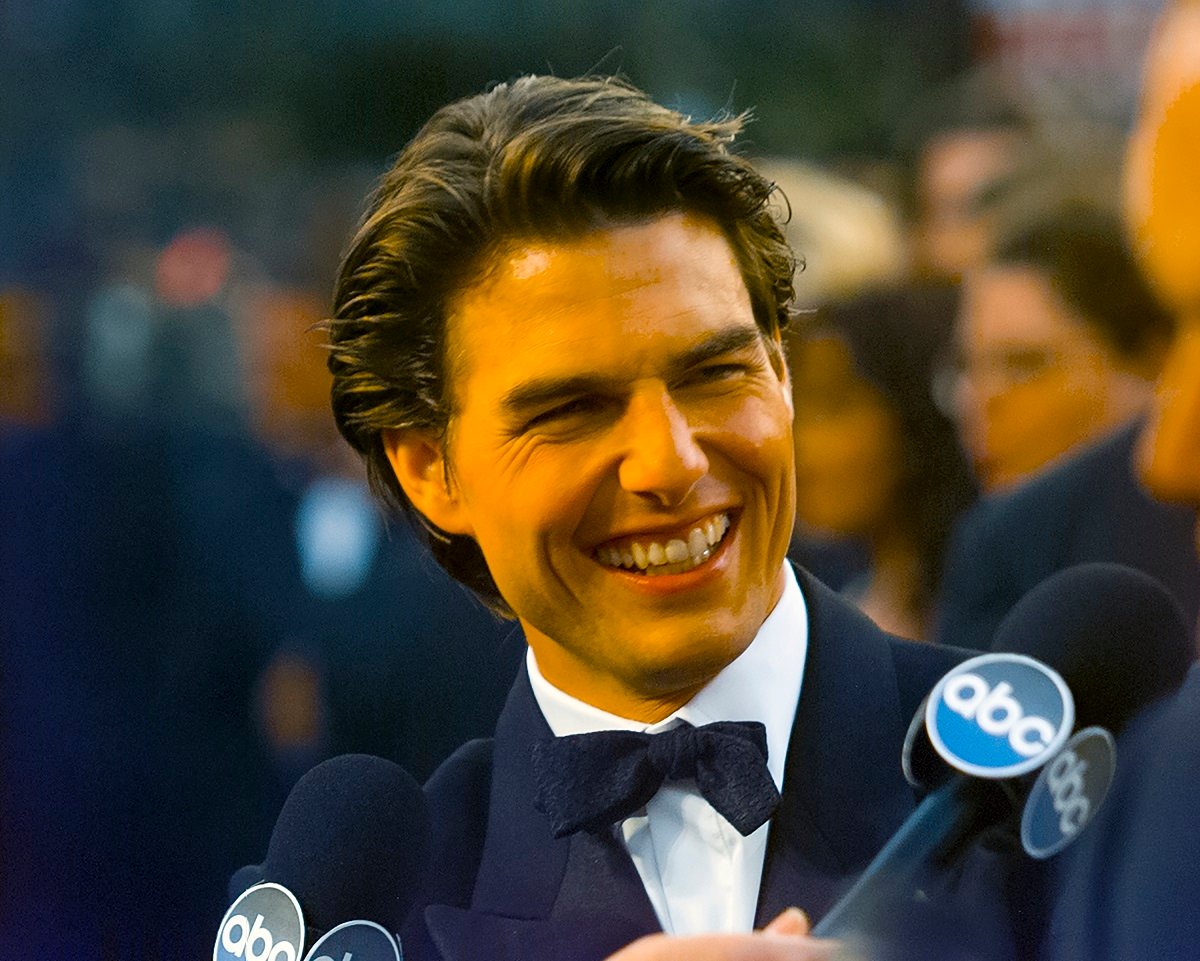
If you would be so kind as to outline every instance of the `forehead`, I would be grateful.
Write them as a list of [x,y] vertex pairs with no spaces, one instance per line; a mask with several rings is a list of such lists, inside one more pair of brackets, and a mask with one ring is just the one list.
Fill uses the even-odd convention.
[[483,368],[547,366],[564,368],[602,362],[637,365],[646,350],[695,337],[734,321],[753,325],[748,294],[731,246],[718,226],[705,218],[677,213],[651,221],[599,230],[565,241],[514,241],[490,258],[477,282],[464,289],[452,302],[448,318],[450,371],[456,385]]
[[1083,326],[1057,295],[1046,274],[1035,266],[1018,264],[989,265],[969,273],[964,281],[960,317],[960,332],[997,339],[1011,339],[1037,334],[1053,334]]
[[648,220],[593,230],[561,239],[511,238],[487,257],[474,283],[468,283],[452,304],[451,315],[487,300],[497,305],[514,298],[536,297],[539,304],[548,304],[556,300],[571,303],[597,296],[631,292],[639,288],[683,278],[706,289],[717,285],[706,283],[705,274],[715,261],[737,269],[734,253],[719,225],[705,217],[679,212]]

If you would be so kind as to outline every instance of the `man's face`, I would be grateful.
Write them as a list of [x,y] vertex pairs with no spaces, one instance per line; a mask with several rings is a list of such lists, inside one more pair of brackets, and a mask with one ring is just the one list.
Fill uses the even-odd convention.
[[1154,414],[1143,440],[1140,462],[1142,478],[1156,497],[1200,505],[1200,3],[1174,5],[1161,22],[1148,57],[1141,112],[1130,140],[1125,169],[1125,214],[1136,254],[1159,295],[1176,316],[1180,331],[1162,374]]
[[[705,220],[675,214],[649,223],[601,231],[565,243],[520,243],[492,261],[483,279],[456,298],[449,320],[449,367],[455,408],[445,450],[418,439],[398,439],[391,449],[401,482],[415,471],[426,480],[405,487],[426,516],[447,531],[476,538],[503,597],[518,616],[545,676],[558,687],[597,706],[630,717],[662,717],[743,652],[778,599],[794,508],[790,397],[784,369],[759,330],[732,251],[720,230]],[[443,456],[450,482],[439,484]]]
[[955,402],[964,447],[972,460],[978,480],[986,491],[1006,487],[1036,472],[1075,447],[1110,430],[1131,413],[1124,401],[1135,375],[1124,369],[1121,359],[1092,332],[1086,321],[1063,304],[1042,271],[1021,264],[984,267],[971,273],[964,284],[958,336],[962,367]]

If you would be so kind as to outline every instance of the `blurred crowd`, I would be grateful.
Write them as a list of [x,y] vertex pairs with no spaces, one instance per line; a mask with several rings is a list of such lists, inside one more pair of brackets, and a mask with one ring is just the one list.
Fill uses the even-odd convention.
[[[320,327],[339,254],[380,163],[297,164],[300,145],[265,119],[190,127],[97,126],[73,144],[71,205],[55,213],[72,225],[4,263],[0,279],[0,639],[3,657],[0,743],[0,957],[9,938],[54,957],[95,957],[85,945],[104,943],[107,957],[196,957],[208,952],[232,868],[260,858],[276,812],[297,777],[322,758],[349,751],[388,756],[422,779],[460,742],[489,733],[523,652],[522,637],[437,569],[405,526],[381,515],[357,461],[332,427]],[[792,554],[890,631],[915,639],[984,648],[1006,608],[1051,568],[1082,560],[1119,560],[1145,569],[1169,585],[1194,624],[1200,597],[1192,514],[1151,501],[1136,484],[1129,458],[1174,326],[1131,261],[1117,212],[1123,118],[1024,90],[979,66],[912,111],[908,150],[875,157],[764,157],[792,243],[805,262],[787,345],[795,400],[798,513]],[[999,519],[1033,485],[1057,489],[1083,469],[1084,502],[1040,525],[1053,546],[1031,561],[1033,538],[1010,544]]]

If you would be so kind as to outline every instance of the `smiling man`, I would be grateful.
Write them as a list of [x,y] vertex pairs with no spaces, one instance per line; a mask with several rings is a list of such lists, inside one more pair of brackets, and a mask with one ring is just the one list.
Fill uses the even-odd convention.
[[[335,414],[344,436],[363,454],[377,491],[420,523],[434,556],[496,611],[520,622],[530,650],[491,741],[469,744],[448,761],[426,787],[434,823],[433,876],[405,931],[406,958],[598,959],[653,932],[697,936],[686,948],[699,959],[788,950],[794,958],[821,957],[829,948],[801,937],[790,904],[819,918],[915,806],[899,762],[905,728],[924,695],[959,654],[890,638],[785,559],[795,510],[790,390],[779,338],[790,308],[794,262],[769,205],[773,187],[728,149],[739,122],[695,123],[614,79],[523,78],[439,110],[384,176],[342,266],[330,329]],[[681,950],[652,938],[636,951]],[[749,934],[781,916],[769,934]]]

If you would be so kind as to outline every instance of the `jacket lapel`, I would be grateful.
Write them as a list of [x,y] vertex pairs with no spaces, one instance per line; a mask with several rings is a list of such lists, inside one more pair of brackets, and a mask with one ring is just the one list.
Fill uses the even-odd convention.
[[773,818],[755,925],[762,926],[789,905],[801,906],[814,922],[820,918],[915,807],[914,793],[903,777],[899,752],[912,708],[901,704],[896,668],[888,639],[874,624],[801,569],[797,575],[808,606],[809,645],[799,706],[791,735],[781,806]]
[[496,733],[486,841],[469,910],[439,904],[428,908],[425,917],[431,935],[445,961],[473,961],[511,958],[516,961],[601,959],[639,936],[661,930],[628,852],[614,837],[598,837],[582,831],[566,839],[553,839],[546,817],[535,808],[531,748],[536,741],[553,736],[533,697],[526,670],[522,668],[499,720]]

